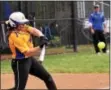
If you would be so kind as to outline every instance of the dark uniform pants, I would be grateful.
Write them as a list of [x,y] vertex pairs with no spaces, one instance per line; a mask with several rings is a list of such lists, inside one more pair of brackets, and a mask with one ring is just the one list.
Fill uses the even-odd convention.
[[[39,78],[44,81],[48,89],[49,90],[57,90],[56,86],[51,76],[44,68],[34,57],[29,57],[31,58],[22,59],[16,60],[18,59],[12,60],[12,68],[14,73],[15,79],[15,88],[12,90],[24,90],[26,85],[26,81],[27,83],[29,72],[32,76],[33,75]],[[36,84],[35,82],[34,84]]]
[[106,41],[104,36],[103,31],[97,30],[94,31],[96,32],[92,35],[93,37],[93,42],[96,53],[100,52],[100,51],[97,45],[99,43],[97,42],[103,41],[105,44],[105,48],[101,50],[105,53],[106,52],[106,48],[107,46]]

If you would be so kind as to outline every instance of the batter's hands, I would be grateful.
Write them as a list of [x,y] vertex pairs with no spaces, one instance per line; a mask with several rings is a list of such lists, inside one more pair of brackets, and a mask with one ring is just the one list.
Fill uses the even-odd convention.
[[39,44],[40,48],[43,48],[44,45],[48,46],[46,45],[48,45],[48,41],[47,37],[43,36],[40,36],[39,40]]

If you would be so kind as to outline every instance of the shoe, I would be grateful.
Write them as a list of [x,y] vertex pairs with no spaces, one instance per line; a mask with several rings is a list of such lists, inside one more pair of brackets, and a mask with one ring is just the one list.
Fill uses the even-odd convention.
[[107,50],[106,53],[109,54],[109,50]]
[[109,54],[109,50],[105,50],[107,51],[102,53]]
[[101,55],[100,51],[99,53],[98,51],[97,55]]

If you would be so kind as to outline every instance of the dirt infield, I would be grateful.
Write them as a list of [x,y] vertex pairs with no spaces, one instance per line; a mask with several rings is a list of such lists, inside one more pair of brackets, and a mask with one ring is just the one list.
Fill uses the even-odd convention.
[[[52,74],[53,77],[55,81],[58,88],[59,89],[96,89],[105,88],[103,89],[107,88],[108,90],[109,86],[109,75],[108,73],[100,74],[94,74],[96,73],[92,74],[63,74],[59,73],[57,74]],[[35,77],[31,76],[29,76],[29,77],[26,88],[31,90],[32,89],[46,89],[44,82]],[[13,87],[14,83],[13,76],[13,74],[2,74],[1,77],[1,89],[5,89]]]

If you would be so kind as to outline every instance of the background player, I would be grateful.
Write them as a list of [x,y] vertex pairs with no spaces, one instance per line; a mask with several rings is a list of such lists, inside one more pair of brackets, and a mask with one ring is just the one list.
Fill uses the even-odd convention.
[[106,41],[104,35],[105,30],[106,32],[106,24],[103,22],[105,22],[105,18],[102,12],[100,12],[100,6],[98,5],[94,5],[94,12],[90,15],[89,22],[93,25],[91,27],[91,31],[93,38],[93,42],[95,49],[96,53],[99,54],[100,54],[100,51],[97,45],[99,41],[103,41],[105,44],[105,48],[102,49],[103,52],[106,53],[106,46],[107,48]]

